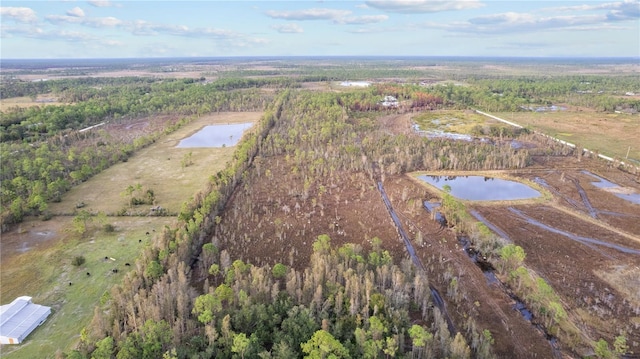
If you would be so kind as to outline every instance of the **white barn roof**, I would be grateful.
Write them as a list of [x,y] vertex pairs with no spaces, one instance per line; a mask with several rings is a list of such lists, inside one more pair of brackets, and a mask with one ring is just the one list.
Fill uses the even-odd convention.
[[43,323],[51,312],[52,308],[32,303],[31,297],[25,296],[17,298],[10,304],[0,306],[0,344],[19,344],[38,326]]

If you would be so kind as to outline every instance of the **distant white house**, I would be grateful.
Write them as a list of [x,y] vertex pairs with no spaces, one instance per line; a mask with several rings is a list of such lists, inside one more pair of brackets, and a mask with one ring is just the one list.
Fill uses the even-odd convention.
[[381,105],[385,107],[398,107],[398,100],[393,96],[385,96],[382,102],[380,102]]
[[17,298],[9,304],[0,306],[0,344],[20,344],[33,330],[44,322],[51,312],[51,308],[33,303],[30,296],[22,296]]
[[364,81],[344,81],[340,83],[341,86],[348,87],[368,87],[372,84],[370,82]]

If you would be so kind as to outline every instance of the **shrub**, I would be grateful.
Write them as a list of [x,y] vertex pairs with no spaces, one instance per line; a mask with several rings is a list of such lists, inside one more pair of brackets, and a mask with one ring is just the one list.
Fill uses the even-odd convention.
[[42,220],[45,221],[51,220],[53,217],[53,213],[50,211],[44,211],[42,215]]
[[277,279],[285,277],[287,271],[287,267],[284,265],[280,263],[278,263],[273,267],[272,271],[273,277]]
[[83,256],[78,256],[74,257],[71,263],[73,264],[71,265],[78,267],[85,263],[86,260],[85,259]]
[[114,232],[115,231],[115,227],[112,224],[108,223],[109,224],[105,224],[104,227],[103,226],[105,232],[110,233]]

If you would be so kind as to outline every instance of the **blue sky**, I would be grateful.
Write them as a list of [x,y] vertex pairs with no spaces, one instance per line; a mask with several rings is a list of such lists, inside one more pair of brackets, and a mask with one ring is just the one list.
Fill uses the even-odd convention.
[[511,56],[534,57],[640,57],[640,0],[602,1],[523,1],[467,0],[461,1],[409,0],[331,1],[110,1],[3,1],[1,5],[1,58],[84,58],[271,56],[395,56]]

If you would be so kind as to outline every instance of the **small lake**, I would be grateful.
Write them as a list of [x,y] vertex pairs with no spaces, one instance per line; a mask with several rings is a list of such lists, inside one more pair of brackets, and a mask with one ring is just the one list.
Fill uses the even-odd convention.
[[535,198],[541,196],[540,192],[526,185],[519,182],[490,177],[478,176],[444,176],[420,175],[416,177],[442,190],[445,185],[451,186],[451,195],[462,200],[486,201],[507,200],[515,200]]
[[236,145],[241,138],[245,130],[246,130],[253,126],[253,123],[237,123],[239,124],[215,125],[204,126],[202,129],[191,136],[180,141],[177,147],[182,148],[211,147],[227,147]]

